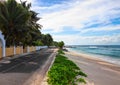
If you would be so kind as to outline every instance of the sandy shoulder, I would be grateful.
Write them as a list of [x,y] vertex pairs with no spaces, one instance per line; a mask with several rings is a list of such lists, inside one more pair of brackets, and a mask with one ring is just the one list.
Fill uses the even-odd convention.
[[88,74],[88,76],[87,80],[88,84],[86,85],[120,85],[120,66],[112,63],[107,62],[101,59],[93,57],[93,56],[86,54],[79,53],[71,51],[67,51],[69,52],[65,52],[65,55],[71,60],[77,64],[84,72]]
[[113,63],[107,62],[99,58],[95,57],[92,56],[87,54],[74,52],[75,51],[69,51],[64,53],[69,54],[75,56],[82,57],[88,59],[92,61],[94,61],[100,64],[110,66],[118,66],[118,67],[120,66]]

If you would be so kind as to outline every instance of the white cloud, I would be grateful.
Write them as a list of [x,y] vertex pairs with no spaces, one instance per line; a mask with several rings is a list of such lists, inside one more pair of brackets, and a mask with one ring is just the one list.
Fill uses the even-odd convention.
[[[21,0],[22,1],[27,1],[29,3],[34,3],[35,0]],[[17,0],[15,1],[20,2],[20,0]]]
[[71,45],[75,44],[82,45],[88,45],[88,44],[92,45],[97,44],[99,45],[104,44],[102,45],[107,44],[119,44],[120,42],[120,35],[115,35],[109,36],[111,35],[97,36],[87,36],[73,35],[54,35],[53,38],[57,41],[63,40],[66,44],[67,45]]
[[[43,12],[42,18],[40,22],[43,26],[43,29],[51,29],[55,32],[59,32],[63,30],[64,26],[68,26],[74,28],[76,30],[82,30],[80,29],[86,27],[86,23],[88,23],[88,25],[98,23],[105,24],[110,23],[110,19],[114,19],[115,17],[119,17],[120,12],[119,10],[115,10],[115,8],[119,8],[120,7],[119,4],[120,1],[118,0],[88,0],[80,1],[82,0],[76,0],[78,1],[74,1],[74,3],[70,3],[66,5],[66,3],[58,5],[57,5],[50,7],[45,7],[42,9],[46,10],[51,10],[53,9],[57,11],[49,11],[51,12],[44,14]],[[64,6],[67,9],[63,9]],[[41,10],[42,8],[42,7],[40,8]],[[58,8],[59,6],[60,10]],[[62,8],[63,10],[60,9]],[[63,7],[60,7],[61,6]],[[56,8],[58,9],[55,9]],[[82,29],[83,30],[85,29]]]
[[112,25],[106,25],[108,26],[98,27],[92,27],[88,29],[81,30],[81,33],[92,32],[107,31],[109,31],[120,30],[120,25],[114,25],[116,26]]

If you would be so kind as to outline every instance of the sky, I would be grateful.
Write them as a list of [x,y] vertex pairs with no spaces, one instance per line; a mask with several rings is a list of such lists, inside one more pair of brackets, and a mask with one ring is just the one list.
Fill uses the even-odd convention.
[[[43,33],[50,33],[55,41],[64,41],[66,45],[120,45],[120,4],[119,6],[120,0],[27,0],[27,1],[32,3],[32,7],[31,9],[37,12],[41,18],[38,22],[39,23],[42,25],[43,25],[43,27],[41,31]],[[18,1],[20,0],[16,0]],[[23,1],[25,0],[21,0]]]

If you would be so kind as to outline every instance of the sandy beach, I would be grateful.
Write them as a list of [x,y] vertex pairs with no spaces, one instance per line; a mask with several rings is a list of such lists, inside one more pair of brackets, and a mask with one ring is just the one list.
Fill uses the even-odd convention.
[[86,54],[76,53],[77,52],[67,51],[69,52],[65,52],[65,54],[68,58],[76,63],[88,76],[86,80],[87,80],[88,84],[86,85],[120,85],[120,66],[112,63],[107,62],[103,60],[96,58],[93,57]]

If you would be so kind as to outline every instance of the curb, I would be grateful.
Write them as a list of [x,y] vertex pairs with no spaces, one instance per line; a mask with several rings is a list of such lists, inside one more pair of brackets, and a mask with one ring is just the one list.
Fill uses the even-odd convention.
[[42,82],[43,82],[46,75],[48,71],[52,64],[52,62],[54,62],[55,57],[57,53],[55,52],[53,52],[49,57],[48,59],[43,66],[34,73],[31,78],[26,81],[23,85],[43,85]]
[[56,52],[55,56],[54,56],[50,66],[49,65],[48,71],[47,71],[43,80],[41,84],[39,85],[48,85],[47,80],[48,79],[47,75],[54,62],[57,54]]

